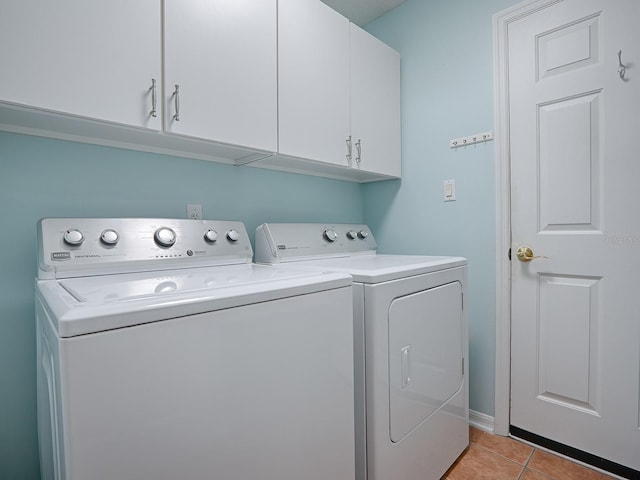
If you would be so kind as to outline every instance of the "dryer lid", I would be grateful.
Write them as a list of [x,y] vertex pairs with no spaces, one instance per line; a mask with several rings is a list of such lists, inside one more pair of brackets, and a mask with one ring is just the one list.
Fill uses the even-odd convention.
[[430,273],[461,266],[467,265],[467,260],[461,257],[431,256],[398,255],[372,254],[368,255],[357,255],[339,258],[308,260],[295,263],[291,263],[287,265],[297,265],[307,268],[311,266],[319,270],[348,273],[353,277],[354,282],[370,284],[380,283],[412,276]]

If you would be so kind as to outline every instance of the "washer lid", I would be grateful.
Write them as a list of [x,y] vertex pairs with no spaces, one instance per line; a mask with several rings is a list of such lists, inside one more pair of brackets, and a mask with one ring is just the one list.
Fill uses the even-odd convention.
[[97,332],[227,308],[317,292],[352,285],[349,275],[336,273],[327,274],[313,271],[254,265],[239,265],[87,277],[59,280],[38,281],[38,295],[42,298],[61,337],[65,337]]
[[309,272],[286,272],[276,268],[258,268],[243,265],[234,267],[174,270],[149,273],[139,273],[88,277],[60,280],[59,284],[79,302],[83,302],[97,304],[145,299],[152,300],[169,295],[191,294],[195,292],[205,292],[210,296],[210,290],[242,286],[279,280],[290,280],[311,275]]
[[373,284],[404,278],[411,276],[429,273],[451,268],[467,265],[467,259],[460,257],[435,256],[394,255],[377,254],[357,255],[346,257],[312,260],[288,263],[287,265],[297,265],[304,267],[312,266],[317,269],[327,271],[348,273],[352,276],[354,282]]

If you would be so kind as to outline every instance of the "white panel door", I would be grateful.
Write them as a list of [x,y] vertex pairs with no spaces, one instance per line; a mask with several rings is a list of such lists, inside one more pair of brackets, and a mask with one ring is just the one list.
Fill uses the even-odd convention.
[[347,140],[349,133],[349,21],[319,0],[279,0],[278,5],[279,152],[283,154],[339,165],[347,166]]
[[350,24],[350,48],[351,56],[350,63],[351,133],[353,145],[353,167],[366,171],[400,177],[401,169],[400,66],[400,54],[354,24]]
[[160,112],[154,117],[151,113],[154,96],[152,79],[156,80],[155,100],[159,102],[161,90],[161,2],[157,0],[141,0],[133,2],[125,0],[102,1],[68,0],[57,2],[42,0],[3,2],[0,14],[0,61],[2,72],[0,76],[0,100],[13,103],[117,123],[157,129],[161,129]]
[[165,0],[165,43],[165,127],[168,132],[274,152],[277,148],[276,0]]
[[[512,330],[511,425],[637,470],[640,466],[640,296],[636,287],[640,262],[640,218],[636,210],[640,204],[640,165],[637,152],[638,126],[640,122],[640,69],[629,67],[621,79],[617,51],[622,50],[622,62],[640,66],[640,3],[632,0],[565,0],[514,22],[509,29],[509,64],[512,230]],[[515,250],[529,245],[535,257],[530,261],[518,261]]]

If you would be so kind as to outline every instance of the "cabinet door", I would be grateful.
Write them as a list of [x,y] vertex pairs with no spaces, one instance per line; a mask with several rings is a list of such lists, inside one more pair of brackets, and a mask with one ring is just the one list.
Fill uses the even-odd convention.
[[111,0],[107,1],[67,0],[56,2],[44,0],[3,1],[0,17],[0,62],[2,70],[0,77],[0,101],[18,104],[123,124],[157,129],[161,128],[160,115],[152,117],[152,78],[157,81],[156,99],[160,99],[161,51],[161,0]]
[[[169,132],[275,152],[277,148],[277,119],[276,0],[166,0],[164,25],[166,128]],[[176,118],[176,85],[179,93],[178,104],[179,114]]]
[[398,53],[371,35],[355,25],[351,24],[351,133],[354,146],[354,167],[367,171],[399,177],[401,173],[401,127],[400,104],[400,57]]
[[318,0],[279,0],[278,19],[279,58],[278,62],[279,82],[279,153],[340,165],[347,165],[347,140],[349,128],[349,88],[348,84],[349,66],[349,24],[348,20]]

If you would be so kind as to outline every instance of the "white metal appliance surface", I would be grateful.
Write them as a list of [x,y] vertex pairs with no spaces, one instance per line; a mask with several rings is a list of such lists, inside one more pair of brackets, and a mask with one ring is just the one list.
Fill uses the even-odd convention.
[[38,224],[39,266],[37,285],[38,422],[43,480],[152,480],[198,479],[243,480],[352,479],[354,474],[352,294],[351,279],[347,274],[324,274],[251,264],[252,250],[244,224],[236,222],[156,219],[44,219]]
[[314,268],[320,271],[350,273],[354,282],[354,329],[356,449],[356,480],[438,480],[468,445],[468,392],[467,365],[468,339],[466,313],[463,308],[463,298],[466,287],[467,263],[465,258],[376,254],[377,243],[366,225],[293,224],[263,224],[256,230],[256,262],[277,265],[293,270]]

